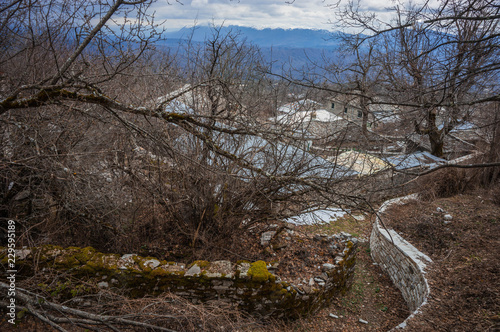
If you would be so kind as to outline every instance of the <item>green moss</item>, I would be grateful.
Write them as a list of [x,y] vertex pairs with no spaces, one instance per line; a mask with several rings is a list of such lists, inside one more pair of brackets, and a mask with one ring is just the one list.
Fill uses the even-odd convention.
[[160,262],[156,259],[156,258],[148,256],[149,257],[144,257],[136,256],[135,255],[134,260],[142,270],[142,271],[146,272],[150,272],[154,269],[147,265],[146,266],[146,262],[153,260]]
[[[95,271],[108,272],[113,270],[117,270],[118,268],[117,264],[119,259],[119,255],[109,254],[105,254],[98,252],[96,252],[87,263],[83,266],[84,270],[89,268]],[[131,271],[136,272],[141,272],[137,269],[131,269]]]
[[186,271],[170,271],[165,269],[161,267],[158,267],[150,272],[150,274],[152,277],[156,277],[158,278],[162,277],[177,276],[183,276],[185,272]]
[[188,269],[195,265],[196,265],[201,268],[199,269],[204,269],[210,266],[210,262],[202,260],[198,260],[193,262],[188,266]]
[[[96,252],[93,247],[81,248],[72,247],[65,249],[55,246],[47,246],[34,250],[46,259],[40,259],[40,264],[66,270],[71,274],[95,284],[103,280],[112,280],[113,287],[120,287],[124,293],[132,297],[141,297],[148,294],[155,296],[163,292],[182,293],[187,293],[201,301],[206,301],[226,294],[221,294],[221,290],[215,288],[220,282],[230,280],[223,274],[214,274],[216,277],[209,277],[211,263],[207,261],[195,261],[185,268],[183,264],[174,262],[160,261],[160,266],[152,269],[144,265],[145,261],[156,258],[148,257],[132,256],[130,267],[123,269],[117,268],[121,256]],[[267,263],[263,261],[250,262],[243,260],[237,262],[241,270],[246,272],[245,277],[239,278],[240,271],[236,270],[237,277],[232,278],[227,295],[230,299],[235,297],[240,300],[239,304],[241,308],[252,312],[275,316],[282,314],[286,317],[299,317],[316,311],[325,305],[341,293],[345,293],[352,284],[352,276],[347,275],[355,262],[356,245],[348,242],[344,251],[345,256],[338,268],[331,271],[330,280],[336,285],[330,290],[315,289],[308,299],[303,299],[289,283],[282,281],[276,283],[276,278],[267,268],[268,263],[276,266],[278,262]],[[41,288],[58,298],[70,298],[89,292],[91,291],[74,285],[60,284],[49,286],[44,284]],[[185,271],[196,264],[203,270],[198,277],[184,277]]]
[[267,266],[265,262],[260,260],[253,263],[251,263],[248,273],[252,281],[259,282],[264,282],[269,281],[274,282],[275,280],[275,276],[270,273],[267,268]]
[[56,256],[63,251],[63,248],[59,246],[51,245],[46,245],[44,246],[39,248],[40,258],[42,260],[52,259]]
[[74,256],[81,264],[85,264],[90,260],[91,260],[94,255],[95,255],[96,251],[94,248],[90,247],[87,247],[83,248],[77,248],[75,249],[79,249],[78,252],[75,253]]
[[69,269],[77,265],[79,265],[80,262],[70,253],[64,253],[64,255],[57,256],[54,261],[57,266]]

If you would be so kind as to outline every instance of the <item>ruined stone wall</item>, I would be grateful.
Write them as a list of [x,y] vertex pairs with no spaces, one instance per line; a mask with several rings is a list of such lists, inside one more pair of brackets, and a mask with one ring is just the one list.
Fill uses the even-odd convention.
[[[273,264],[262,261],[251,262],[243,261],[234,263],[227,261],[196,261],[187,266],[179,263],[162,261],[152,257],[143,257],[132,254],[125,255],[103,254],[90,247],[85,248],[48,246],[31,249],[16,250],[16,264],[19,270],[28,274],[34,260],[41,267],[50,267],[64,271],[69,274],[93,282],[103,288],[119,288],[133,297],[171,292],[197,302],[204,302],[216,299],[236,303],[240,308],[263,317],[295,317],[311,313],[329,304],[334,297],[346,292],[352,283],[355,261],[357,239],[343,236],[344,249],[335,256],[335,264],[324,264],[316,277],[310,279],[307,285],[296,285],[283,281],[269,270],[273,271]],[[0,263],[6,267],[7,259],[6,250],[0,250]],[[333,237],[318,237],[327,246],[333,241]]]
[[417,195],[410,195],[404,197],[386,201],[379,210],[379,215],[373,227],[370,242],[371,253],[373,260],[381,266],[389,275],[394,283],[401,292],[412,314],[407,320],[397,327],[402,328],[406,325],[406,321],[415,315],[420,307],[425,304],[429,291],[429,287],[425,277],[425,268],[427,264],[432,262],[430,258],[421,252],[403,238],[393,230],[383,228],[380,219],[387,207],[393,204],[400,204],[412,199],[416,199]]

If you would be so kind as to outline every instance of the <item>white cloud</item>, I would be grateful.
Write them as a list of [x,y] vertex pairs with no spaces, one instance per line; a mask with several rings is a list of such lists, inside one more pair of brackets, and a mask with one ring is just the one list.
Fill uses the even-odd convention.
[[[154,5],[158,19],[167,19],[166,26],[168,30],[176,30],[185,26],[191,26],[195,23],[203,25],[213,22],[217,24],[248,26],[258,28],[270,27],[275,28],[303,28],[330,29],[328,22],[335,22],[335,12],[334,7],[338,0],[296,0],[292,2],[283,0],[188,0],[170,1],[170,5],[160,0]],[[360,10],[378,12],[383,18],[389,17],[386,8],[394,5],[393,0],[360,0]]]

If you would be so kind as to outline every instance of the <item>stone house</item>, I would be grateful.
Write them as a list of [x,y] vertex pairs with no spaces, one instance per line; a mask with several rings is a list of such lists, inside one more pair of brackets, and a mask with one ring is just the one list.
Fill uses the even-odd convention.
[[360,107],[359,98],[355,96],[347,95],[336,95],[338,96],[328,98],[324,104],[324,108],[328,111],[349,121],[357,122],[361,122],[363,117],[363,113]]
[[[363,112],[360,103],[360,97],[353,95],[336,95],[338,96],[328,98],[323,106],[326,110],[348,121],[360,124],[363,122]],[[398,121],[397,110],[394,106],[378,103],[368,104],[368,127],[374,127],[383,123],[391,123]]]

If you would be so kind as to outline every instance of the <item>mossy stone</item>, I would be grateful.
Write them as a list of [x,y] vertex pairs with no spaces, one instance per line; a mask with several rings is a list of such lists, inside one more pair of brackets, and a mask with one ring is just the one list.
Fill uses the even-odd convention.
[[262,283],[269,281],[274,282],[275,280],[275,276],[268,271],[266,263],[260,260],[253,263],[251,263],[248,273],[252,281]]

